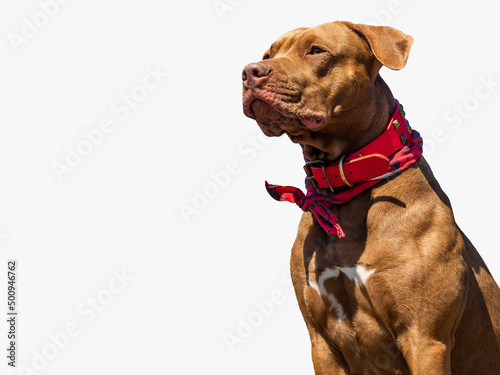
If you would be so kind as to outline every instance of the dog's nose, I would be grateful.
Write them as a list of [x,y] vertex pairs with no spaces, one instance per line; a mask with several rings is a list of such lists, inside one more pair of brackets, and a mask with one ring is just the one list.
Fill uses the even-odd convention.
[[243,84],[248,87],[253,86],[257,86],[261,85],[266,79],[271,71],[271,68],[267,65],[261,62],[259,63],[251,63],[245,67],[242,74]]

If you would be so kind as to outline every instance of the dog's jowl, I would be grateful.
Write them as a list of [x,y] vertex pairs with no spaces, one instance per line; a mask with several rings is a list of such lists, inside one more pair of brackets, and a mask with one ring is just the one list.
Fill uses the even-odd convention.
[[311,28],[300,28],[287,33],[270,46],[261,61],[247,65],[243,71],[243,107],[245,115],[253,119],[267,136],[285,135],[300,146],[305,159],[306,193],[295,187],[266,184],[269,194],[277,200],[295,203],[304,211],[291,255],[291,274],[299,306],[310,334],[313,362],[316,375],[379,374],[452,375],[500,375],[500,291],[479,254],[456,224],[449,200],[434,177],[422,153],[423,140],[408,121],[411,116],[395,98],[378,73],[382,65],[397,71],[405,66],[413,41],[412,37],[390,27],[360,25],[347,22],[334,22]]

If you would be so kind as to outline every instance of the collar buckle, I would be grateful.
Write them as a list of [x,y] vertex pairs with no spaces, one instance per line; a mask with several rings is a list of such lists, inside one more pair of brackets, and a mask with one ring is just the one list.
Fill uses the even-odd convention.
[[321,160],[312,160],[314,161],[309,161],[304,165],[304,169],[306,173],[306,180],[309,180],[314,188],[316,188],[320,187],[316,180],[315,179],[310,166],[319,164],[321,167],[322,172],[325,179],[328,184],[329,188],[331,192],[334,192],[332,185],[329,180],[328,176],[325,170],[325,162]]
[[307,161],[303,168],[305,168],[304,169],[306,173],[306,180],[310,181],[310,182],[314,188],[318,188],[319,186],[313,175],[311,168],[311,165],[321,164],[323,169],[324,169],[324,165],[325,163],[321,160],[314,160],[312,161]]

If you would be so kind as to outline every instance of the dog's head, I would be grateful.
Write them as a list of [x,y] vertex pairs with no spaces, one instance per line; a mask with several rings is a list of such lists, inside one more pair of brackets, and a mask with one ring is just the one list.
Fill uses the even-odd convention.
[[[343,22],[334,22],[311,28],[301,28],[288,32],[271,45],[260,62],[247,65],[243,71],[243,107],[245,115],[256,120],[263,132],[269,136],[279,136],[286,133],[292,141],[301,145],[307,158],[333,161],[341,155],[356,150],[376,137],[382,131],[374,125],[380,116],[385,123],[393,108],[382,108],[393,103],[392,95],[378,75],[380,68],[384,65],[392,69],[402,69],[406,64],[413,38],[391,27],[368,26]],[[384,95],[392,97],[382,104]]]

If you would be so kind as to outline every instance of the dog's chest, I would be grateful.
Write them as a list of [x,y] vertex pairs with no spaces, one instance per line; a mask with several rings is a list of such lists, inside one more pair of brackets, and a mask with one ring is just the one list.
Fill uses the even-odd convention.
[[[305,291],[308,309],[311,314],[326,314],[339,323],[344,322],[346,318],[352,317],[352,309],[357,302],[359,295],[358,291],[366,290],[366,285],[370,277],[375,271],[375,269],[369,269],[362,265],[358,264],[350,266],[336,266],[310,270],[310,274],[314,275],[308,281],[308,286]],[[322,319],[316,320],[321,322]]]
[[306,266],[306,282],[303,288],[305,303],[308,311],[315,322],[321,322],[332,331],[345,332],[353,320],[366,319],[368,312],[373,314],[373,310],[369,303],[374,292],[372,284],[378,270],[360,261],[356,262],[336,254],[332,255],[327,247],[314,253]]
[[318,330],[322,332],[331,344],[340,350],[352,371],[364,371],[370,368],[384,374],[388,371],[399,370],[401,374],[405,373],[405,363],[399,350],[394,343],[394,339],[383,323],[381,313],[385,304],[384,297],[378,287],[383,283],[382,270],[378,270],[363,257],[355,256],[355,251],[343,253],[342,250],[325,247],[316,251],[309,259],[302,259],[305,269],[304,282],[299,290],[303,293],[302,297],[308,314]]

